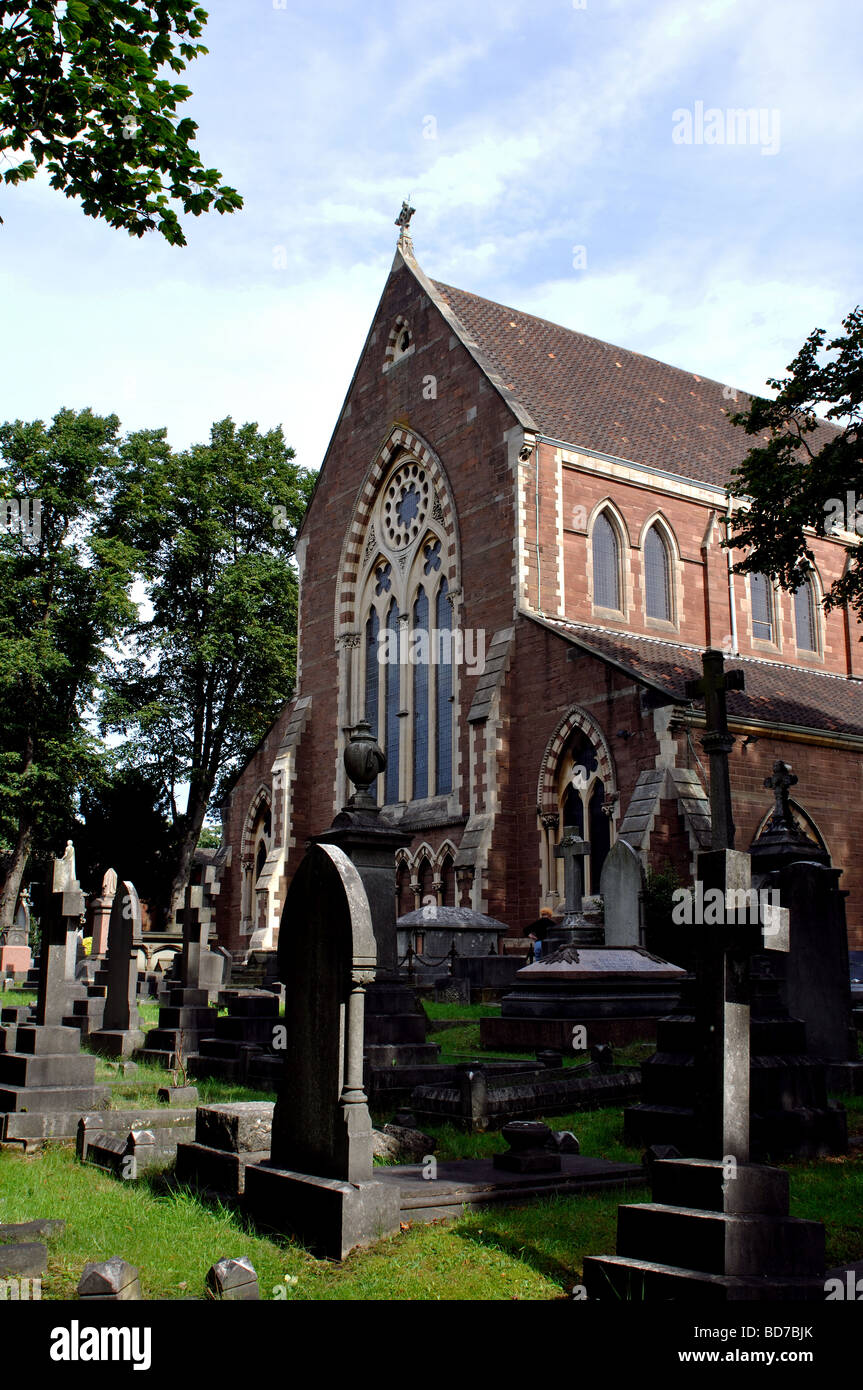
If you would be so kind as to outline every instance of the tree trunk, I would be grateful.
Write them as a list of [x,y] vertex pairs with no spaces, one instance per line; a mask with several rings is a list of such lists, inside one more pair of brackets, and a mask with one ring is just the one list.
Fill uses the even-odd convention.
[[32,827],[20,821],[17,839],[5,873],[0,879],[0,934],[13,924],[21,884],[29,857],[32,840]]

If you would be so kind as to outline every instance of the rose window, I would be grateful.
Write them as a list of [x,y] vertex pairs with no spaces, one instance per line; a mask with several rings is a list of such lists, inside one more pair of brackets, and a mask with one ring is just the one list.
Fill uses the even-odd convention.
[[404,549],[415,541],[424,525],[429,506],[431,494],[430,483],[425,469],[418,463],[406,463],[393,474],[386,489],[383,510],[383,525],[387,543],[395,550]]

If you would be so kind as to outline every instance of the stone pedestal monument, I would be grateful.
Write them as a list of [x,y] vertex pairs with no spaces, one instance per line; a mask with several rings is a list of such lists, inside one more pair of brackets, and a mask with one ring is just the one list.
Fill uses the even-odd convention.
[[137,1005],[138,975],[137,957],[142,927],[140,900],[132,882],[124,881],[113,895],[108,943],[106,995],[102,1028],[90,1034],[92,1045],[98,1053],[112,1057],[129,1057],[144,1045],[144,1032],[140,1029]]
[[30,917],[28,896],[25,889],[18,904],[12,926],[7,929],[0,940],[0,976],[25,977],[33,964],[29,941]]
[[337,845],[356,867],[369,904],[377,954],[375,977],[366,994],[365,1053],[368,1066],[415,1065],[437,1061],[439,1047],[425,1042],[426,1018],[414,992],[399,974],[395,895],[395,851],[410,844],[413,837],[381,822],[379,810],[371,789],[385,765],[385,756],[373,738],[368,721],[362,720],[354,727],[344,757],[346,772],[356,789],[327,832],[312,839],[313,844]]

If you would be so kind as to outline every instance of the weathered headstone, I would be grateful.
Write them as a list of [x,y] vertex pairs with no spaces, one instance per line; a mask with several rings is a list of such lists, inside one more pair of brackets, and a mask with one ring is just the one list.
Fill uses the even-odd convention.
[[131,882],[125,880],[113,896],[108,943],[107,970],[107,990],[102,1027],[90,1035],[93,1048],[104,1055],[114,1057],[129,1056],[143,1045],[144,1035],[139,1026],[137,1003],[138,970],[137,955],[141,934],[141,910],[137,892]]
[[312,844],[294,876],[285,907],[279,939],[280,966],[287,983],[285,1067],[274,1113],[270,1161],[246,1168],[244,1205],[259,1221],[275,1229],[291,1232],[328,1256],[341,1259],[352,1249],[399,1229],[399,1193],[372,1179],[372,1126],[363,1085],[364,991],[375,977],[376,947],[369,902],[357,869],[342,850],[331,844]]
[[70,840],[62,859],[55,859],[51,894],[46,896],[47,900],[43,913],[40,955],[40,976],[36,1015],[38,1024],[59,1026],[68,1010],[70,999],[70,987],[74,989],[77,943],[81,918],[85,909],[85,897],[75,876],[74,850]]
[[103,877],[100,895],[93,899],[90,905],[92,946],[91,947],[91,958],[104,956],[108,950],[110,921],[113,899],[117,889],[117,874],[113,868],[108,868]]
[[639,855],[624,839],[618,839],[609,851],[602,868],[600,886],[604,907],[605,945],[609,947],[639,946],[644,944],[642,925],[642,895],[645,885],[645,872]]
[[26,976],[32,965],[32,955],[29,944],[30,917],[28,896],[25,890],[20,899],[15,912],[13,923],[0,938],[0,976]]

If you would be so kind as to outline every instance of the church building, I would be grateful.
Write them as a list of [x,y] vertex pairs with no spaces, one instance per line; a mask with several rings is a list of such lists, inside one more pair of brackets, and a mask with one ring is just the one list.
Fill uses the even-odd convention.
[[857,850],[863,789],[863,648],[860,625],[842,608],[825,615],[819,599],[844,567],[849,536],[812,540],[817,565],[793,596],[764,576],[734,576],[726,548],[731,476],[752,442],[728,417],[746,398],[727,386],[429,279],[418,264],[404,224],[396,255],[326,454],[297,543],[300,587],[297,690],[234,783],[225,806],[217,916],[219,941],[234,953],[275,945],[286,889],[310,836],[325,831],[350,794],[341,757],[352,727],[366,717],[388,759],[376,789],[384,818],[413,836],[398,858],[395,885],[399,915],[429,902],[468,906],[503,921],[515,936],[563,897],[563,861],[554,854],[566,825],[588,840],[584,891],[597,894],[603,862],[615,840],[625,838],[648,869],[674,868],[689,883],[696,853],[710,844],[708,759],[701,746],[704,704],[686,697],[686,682],[699,676],[704,648],[720,648],[746,687],[729,693],[730,764],[738,849],[746,849],[772,813],[773,797],[764,784],[780,758],[798,775],[792,805],[800,823],[844,872],[850,948],[863,948],[863,870]]

